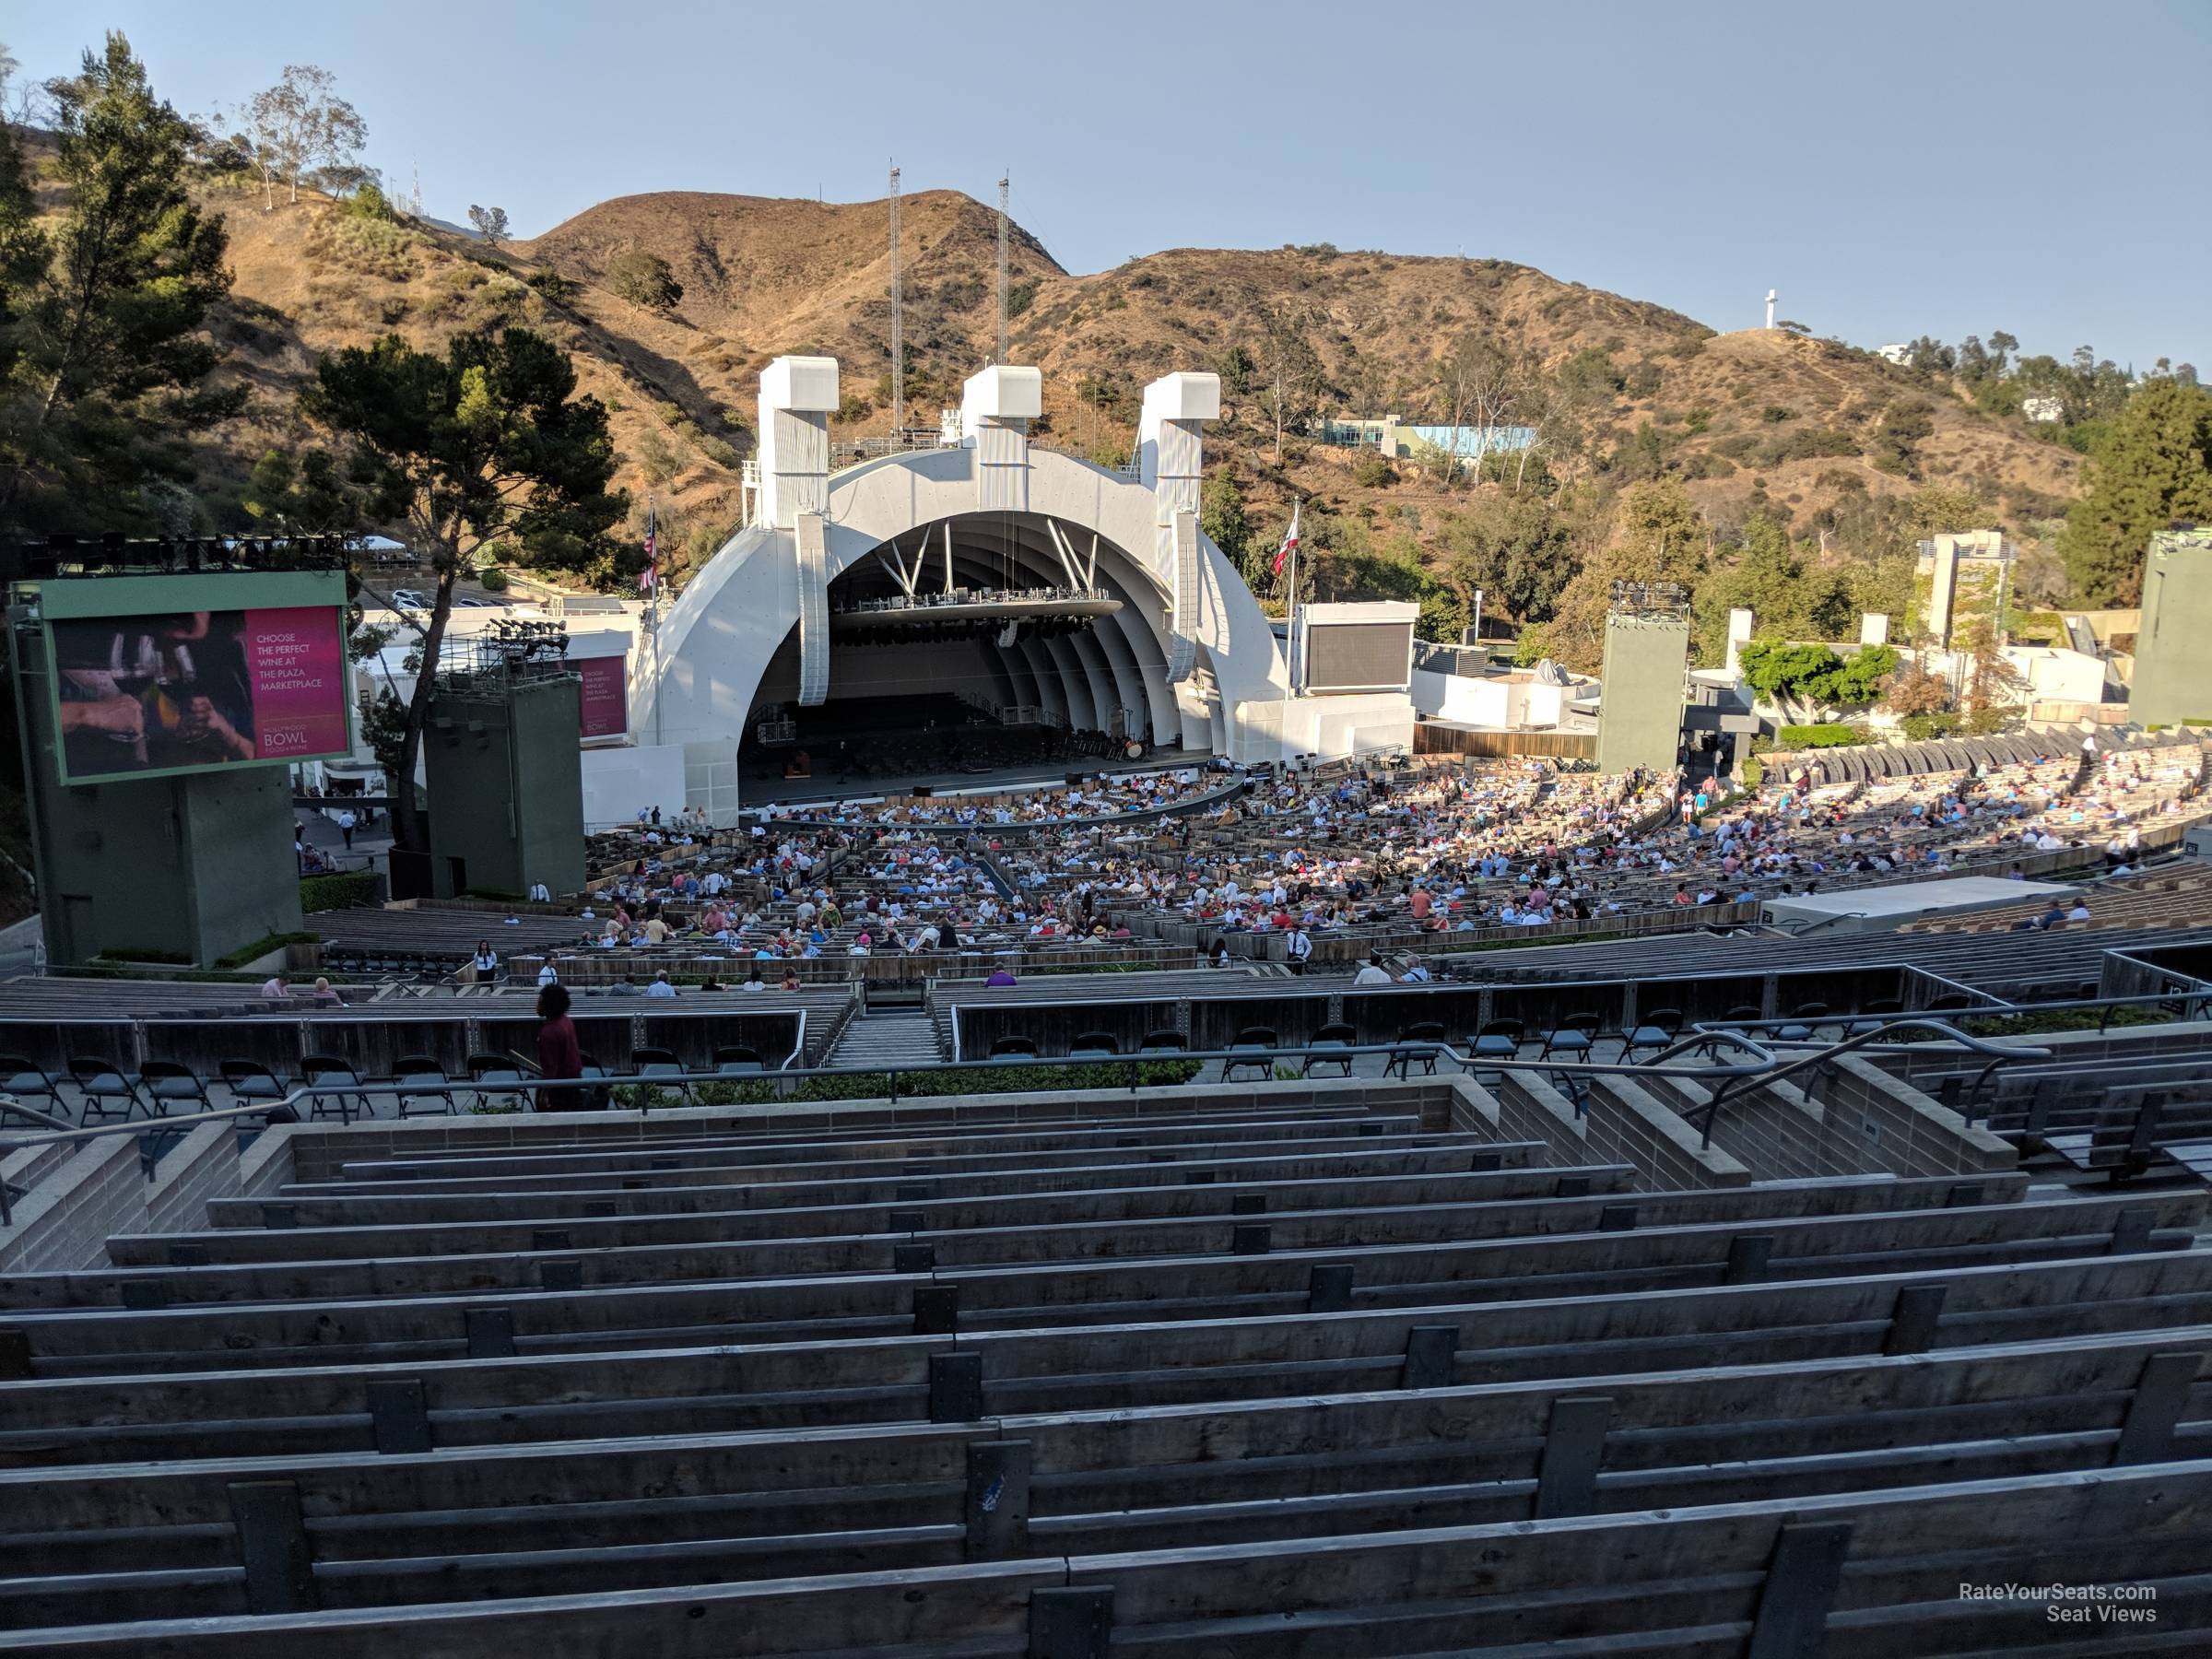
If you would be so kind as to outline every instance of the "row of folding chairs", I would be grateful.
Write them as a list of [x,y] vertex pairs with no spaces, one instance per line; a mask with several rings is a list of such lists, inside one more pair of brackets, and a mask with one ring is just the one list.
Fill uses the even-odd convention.
[[[265,1104],[273,1118],[292,1115],[283,1102],[296,1090],[305,1090],[310,1120],[377,1116],[376,1101],[390,1100],[398,1117],[458,1113],[458,1092],[501,1110],[530,1109],[524,1063],[509,1056],[483,1053],[470,1055],[458,1077],[430,1055],[398,1057],[389,1080],[366,1077],[349,1060],[314,1053],[301,1058],[297,1085],[289,1085],[264,1064],[248,1060],[222,1061],[219,1080],[233,1105]],[[27,1055],[0,1053],[0,1092],[47,1116],[67,1120],[73,1112],[62,1081],[71,1083],[82,1103],[82,1124],[142,1118],[147,1121],[216,1109],[209,1082],[181,1062],[147,1059],[134,1075],[109,1060],[79,1056],[60,1077]],[[702,1078],[757,1076],[768,1069],[759,1053],[746,1046],[718,1048],[712,1072],[691,1074],[670,1051],[642,1047],[632,1057],[638,1074],[684,1086]],[[595,1056],[582,1055],[584,1080],[604,1079],[608,1074]]]

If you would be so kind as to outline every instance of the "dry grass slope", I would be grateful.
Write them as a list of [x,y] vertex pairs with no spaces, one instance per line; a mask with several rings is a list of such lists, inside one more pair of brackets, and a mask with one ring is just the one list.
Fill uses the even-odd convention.
[[[1068,275],[1033,237],[1016,231],[1011,256],[1013,358],[1043,367],[1053,438],[1082,452],[1127,453],[1139,388],[1159,372],[1210,365],[1231,345],[1257,346],[1265,312],[1294,314],[1322,359],[1333,408],[1414,416],[1432,360],[1460,334],[1480,331],[1556,364],[1595,347],[1627,381],[1598,418],[1617,441],[1651,423],[1701,508],[1736,517],[1754,493],[1803,513],[1859,488],[1877,494],[1911,486],[1873,465],[1879,425],[1892,410],[1924,407],[1929,427],[1915,465],[1924,477],[1972,484],[2017,522],[2044,515],[2080,487],[2077,456],[1930,389],[1864,352],[1768,332],[1718,335],[1685,316],[1500,261],[1405,257],[1331,249],[1169,250],[1091,276]],[[237,292],[222,325],[259,392],[255,427],[209,452],[207,470],[236,478],[265,444],[292,435],[289,396],[321,351],[393,329],[427,347],[455,330],[522,321],[548,331],[576,353],[585,385],[611,406],[625,484],[641,501],[650,488],[699,557],[735,516],[738,460],[749,446],[756,374],[771,357],[793,351],[836,355],[846,370],[841,433],[879,429],[889,374],[886,204],[831,204],[692,193],[658,193],[611,200],[496,254],[447,232],[349,219],[326,202],[262,212],[257,195],[227,195]],[[954,192],[923,192],[904,198],[902,247],[913,418],[925,420],[991,353],[996,228],[991,208]],[[1412,476],[1377,490],[1352,484],[1345,455],[1300,445],[1282,469],[1259,452],[1257,408],[1243,407],[1215,450],[1249,460],[1255,509],[1292,491],[1321,494],[1349,509],[1371,498],[1394,508],[1442,504],[1434,486]],[[682,300],[665,313],[629,303],[601,285],[611,260],[632,248],[659,254],[684,286]],[[567,298],[550,299],[525,280],[548,270],[581,285]]]

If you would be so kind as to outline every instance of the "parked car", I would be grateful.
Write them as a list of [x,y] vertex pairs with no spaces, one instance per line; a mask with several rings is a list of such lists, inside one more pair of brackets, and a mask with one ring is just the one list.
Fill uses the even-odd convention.
[[402,588],[392,591],[391,598],[394,605],[401,609],[429,609],[428,599],[419,590]]

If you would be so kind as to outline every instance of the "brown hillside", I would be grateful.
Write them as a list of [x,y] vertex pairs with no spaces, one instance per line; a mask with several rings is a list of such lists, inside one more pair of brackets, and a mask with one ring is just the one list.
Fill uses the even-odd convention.
[[[1858,487],[1877,495],[1913,488],[1913,478],[1876,468],[1879,429],[1895,410],[1924,410],[1930,428],[1911,462],[1922,479],[1975,485],[2018,532],[2049,516],[2079,488],[2078,457],[2016,423],[2002,423],[1866,352],[1765,331],[1717,336],[1688,317],[1500,261],[1401,257],[1322,247],[1268,251],[1171,250],[1087,276],[1067,275],[1033,237],[1013,235],[1011,356],[1045,369],[1049,441],[1105,456],[1128,453],[1140,386],[1161,371],[1212,365],[1234,344],[1260,352],[1265,312],[1290,316],[1321,359],[1327,412],[1434,418],[1430,368],[1460,335],[1477,331],[1554,368],[1583,352],[1602,351],[1622,385],[1592,410],[1594,462],[1650,425],[1649,449],[1717,520],[1738,519],[1753,499],[1803,516]],[[262,213],[257,196],[226,194],[238,287],[227,332],[240,347],[236,366],[261,388],[260,428],[210,458],[210,470],[230,478],[289,426],[288,396],[319,351],[393,328],[427,346],[459,329],[523,321],[552,332],[577,353],[585,385],[611,406],[627,488],[657,497],[672,544],[701,559],[735,517],[738,461],[749,450],[756,375],[769,358],[790,351],[834,354],[846,368],[842,436],[880,429],[888,363],[887,203],[832,204],[665,192],[607,201],[498,255],[445,232],[350,219],[320,201]],[[955,192],[921,192],[901,204],[912,418],[925,422],[989,355],[994,324],[995,222],[992,209]],[[1346,453],[1297,442],[1275,467],[1257,406],[1247,397],[1216,440],[1215,453],[1251,462],[1246,489],[1256,512],[1286,511],[1288,493],[1319,494],[1342,509],[1385,504],[1430,540],[1453,496],[1404,466],[1394,486],[1359,488]],[[634,246],[665,258],[686,292],[667,314],[635,306],[599,287],[610,259]],[[521,279],[548,269],[584,286],[570,298],[550,300]]]
[[[677,312],[695,326],[753,343],[763,358],[801,349],[809,338],[848,345],[863,338],[888,352],[888,203],[838,204],[692,193],[662,193],[619,198],[597,206],[512,251],[519,261],[549,265],[572,277],[596,285],[616,254],[634,248],[659,254],[686,288]],[[989,337],[994,325],[996,234],[994,211],[956,192],[937,191],[905,196],[901,203],[902,279],[910,341],[924,352]],[[1010,232],[1009,270],[1012,282],[1065,275],[1041,244],[1017,227]],[[881,364],[853,362],[847,367],[879,374]]]
[[[2023,530],[2077,489],[2077,457],[2020,428],[1994,421],[1865,352],[1763,331],[1718,337],[1686,316],[1500,261],[1401,257],[1316,248],[1265,251],[1170,250],[1092,276],[1067,276],[1034,239],[1017,231],[1011,263],[1018,311],[1010,335],[1011,355],[1047,370],[1047,406],[1060,440],[1084,451],[1126,452],[1138,387],[1161,371],[1211,363],[1231,344],[1257,345],[1263,311],[1293,314],[1324,361],[1332,411],[1418,417],[1429,401],[1429,364],[1470,329],[1524,347],[1553,367],[1592,347],[1607,353],[1630,382],[1599,418],[1599,450],[1648,419],[1669,440],[1668,465],[1687,475],[1700,504],[1721,518],[1738,517],[1761,485],[1770,502],[1802,513],[1830,503],[1852,478],[1876,495],[1912,487],[1912,479],[1876,469],[1873,433],[1891,405],[1924,405],[1933,428],[1914,463],[1921,477],[1972,484]],[[515,252],[591,282],[621,247],[641,246],[665,257],[686,286],[682,319],[730,341],[748,372],[780,351],[826,350],[846,365],[851,432],[880,427],[877,390],[888,362],[887,203],[838,205],[676,193],[618,199],[590,209]],[[946,400],[988,353],[994,326],[994,217],[987,206],[953,192],[926,192],[901,204],[910,359]],[[1311,450],[1257,492],[1317,489],[1354,506],[1361,496],[1333,453]],[[1394,505],[1443,504],[1434,489],[1410,477],[1392,492]],[[609,329],[629,325],[635,308],[598,315]],[[1826,454],[1789,456],[1790,439]]]

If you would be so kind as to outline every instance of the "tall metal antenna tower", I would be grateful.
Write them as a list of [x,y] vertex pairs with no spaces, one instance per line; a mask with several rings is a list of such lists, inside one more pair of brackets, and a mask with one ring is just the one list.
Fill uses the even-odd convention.
[[998,182],[996,237],[996,347],[994,363],[1003,364],[1007,360],[1009,210],[1010,173]]
[[888,190],[891,379],[891,412],[894,441],[904,429],[903,404],[903,377],[904,362],[900,258],[900,172],[894,161],[889,170]]

